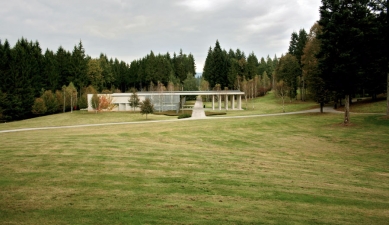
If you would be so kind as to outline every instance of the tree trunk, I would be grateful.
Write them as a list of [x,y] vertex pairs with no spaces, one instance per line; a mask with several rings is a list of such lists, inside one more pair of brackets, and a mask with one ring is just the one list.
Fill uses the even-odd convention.
[[387,109],[386,116],[389,117],[389,74],[388,72],[387,79]]
[[345,95],[345,111],[344,124],[348,124],[350,121],[350,97],[349,95]]
[[302,95],[302,101],[305,101],[305,82],[304,77],[302,78],[303,82]]
[[66,102],[65,91],[64,94],[64,100],[63,111],[65,114],[65,106]]
[[320,112],[323,113],[323,111],[324,103],[322,102],[320,102]]
[[284,96],[282,96],[283,108],[283,113],[285,113],[285,109],[284,104],[285,103]]
[[73,111],[73,104],[72,97],[73,99],[73,94],[72,92],[71,99],[71,114]]
[[301,79],[299,83],[300,83],[300,100],[303,101],[303,91],[302,90],[303,88],[301,80],[302,82],[302,75],[301,78],[299,79]]

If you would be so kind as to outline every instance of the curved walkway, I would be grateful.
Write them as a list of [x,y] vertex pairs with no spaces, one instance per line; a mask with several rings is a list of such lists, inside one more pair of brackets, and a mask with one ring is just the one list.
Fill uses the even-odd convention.
[[[293,112],[280,113],[268,114],[248,115],[244,116],[230,116],[214,117],[216,116],[210,117],[202,116],[201,110],[202,111],[204,112],[204,109],[201,107],[201,109],[195,105],[194,109],[198,109],[198,115],[197,112],[194,118],[174,120],[162,120],[130,122],[107,123],[97,124],[87,124],[79,125],[59,126],[47,127],[27,128],[23,128],[8,130],[1,130],[0,133],[7,133],[27,131],[45,130],[60,129],[72,128],[95,127],[100,126],[119,125],[136,124],[159,123],[163,123],[178,122],[191,120],[208,119],[220,119],[243,118],[265,117],[274,116],[292,115],[296,114],[315,113],[320,113],[320,108],[308,110]],[[322,112],[329,113],[345,113],[343,112],[337,111],[330,107],[324,107]],[[386,115],[383,113],[375,113],[375,115]],[[365,113],[368,114],[373,114],[371,113]],[[361,112],[357,114],[362,114]],[[202,107],[202,100],[201,103]]]

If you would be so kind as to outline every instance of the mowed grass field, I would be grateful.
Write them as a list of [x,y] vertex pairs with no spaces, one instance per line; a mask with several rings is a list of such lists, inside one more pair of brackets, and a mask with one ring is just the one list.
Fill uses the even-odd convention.
[[[205,120],[173,120],[162,123],[131,124],[7,133],[0,133],[0,224],[389,224],[389,121],[378,115],[351,114],[352,126],[341,126],[342,114],[314,114],[308,114],[250,118]],[[100,114],[100,122],[113,122],[111,114]],[[1,125],[2,129],[18,126],[22,127],[23,121]],[[57,114],[57,121],[68,114]],[[96,114],[85,114],[91,118]]]

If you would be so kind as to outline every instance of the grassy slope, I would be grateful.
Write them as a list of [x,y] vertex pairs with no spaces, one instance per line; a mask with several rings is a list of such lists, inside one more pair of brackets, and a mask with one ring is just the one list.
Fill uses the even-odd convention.
[[[85,128],[0,134],[0,223],[11,224],[209,224],[245,224],[249,223],[286,224],[387,224],[389,219],[389,121],[378,116],[352,115],[353,126],[341,127],[342,115],[330,114],[299,115],[259,118],[187,121],[177,123],[121,125],[93,128]],[[100,122],[113,120],[110,114],[101,114]],[[93,118],[94,114],[87,114],[83,121]]]
[[[71,125],[90,124],[111,123],[122,122],[126,122],[145,121],[146,116],[144,114],[143,116],[138,112],[115,112],[91,113],[83,111],[75,111],[72,113],[68,112],[45,116],[35,118],[26,120],[0,124],[0,130],[4,130],[22,128],[42,127],[49,126],[64,126]],[[164,120],[175,119],[167,116],[155,115],[149,114],[147,117],[149,121],[152,120]]]

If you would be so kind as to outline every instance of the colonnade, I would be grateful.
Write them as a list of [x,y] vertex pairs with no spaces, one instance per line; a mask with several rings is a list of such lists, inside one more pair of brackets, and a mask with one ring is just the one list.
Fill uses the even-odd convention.
[[[225,110],[229,110],[229,98],[231,98],[231,109],[234,110],[236,109],[235,106],[235,96],[237,96],[237,108],[239,110],[243,109],[240,107],[242,106],[241,101],[242,103],[242,96],[240,95],[217,95],[218,99],[218,109],[221,110],[222,110],[222,104],[221,97],[224,96],[224,102]],[[215,110],[215,95],[212,95],[212,110]]]

